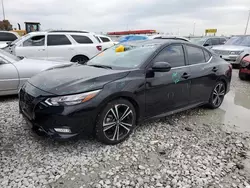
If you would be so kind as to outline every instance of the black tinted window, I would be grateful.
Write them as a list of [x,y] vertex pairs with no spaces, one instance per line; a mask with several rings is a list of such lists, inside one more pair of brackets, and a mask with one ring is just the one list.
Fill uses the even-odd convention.
[[205,50],[203,50],[204,52],[205,60],[206,62],[209,61],[210,57],[211,59],[211,54]]
[[76,42],[80,44],[86,44],[93,43],[93,42],[90,38],[86,36],[76,35],[71,35]]
[[104,37],[100,37],[103,42],[110,42],[109,38]]
[[205,60],[203,50],[199,48],[190,46],[186,46],[188,56],[189,64],[192,64],[205,63]]
[[0,41],[13,41],[17,39],[17,37],[12,33],[10,33],[0,32]]
[[165,48],[155,57],[154,62],[166,62],[170,63],[172,67],[175,67],[184,66],[185,64],[184,54],[183,49],[181,45],[172,45]]
[[43,35],[38,35],[40,36],[35,36],[30,38],[23,42],[23,45],[24,47],[29,46],[44,46],[45,44],[45,36]]
[[220,42],[219,38],[212,38],[211,41],[212,41],[212,45],[219,45],[220,43]]
[[225,44],[226,40],[225,38],[220,38],[220,44]]
[[70,45],[71,43],[68,38],[64,35],[48,35],[47,44],[48,46],[63,45]]

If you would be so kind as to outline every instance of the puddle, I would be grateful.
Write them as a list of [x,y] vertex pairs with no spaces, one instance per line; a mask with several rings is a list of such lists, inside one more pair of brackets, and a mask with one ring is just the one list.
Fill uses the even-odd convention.
[[226,128],[227,130],[241,132],[250,132],[250,89],[249,92],[244,92],[246,93],[235,91],[230,91],[225,97],[223,103],[220,108],[213,110],[204,110],[205,116],[196,117],[195,121],[201,123],[212,122],[220,124],[224,124],[223,128]]

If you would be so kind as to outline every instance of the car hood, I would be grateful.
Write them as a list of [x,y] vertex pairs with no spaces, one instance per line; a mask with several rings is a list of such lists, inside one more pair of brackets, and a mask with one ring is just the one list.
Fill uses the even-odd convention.
[[244,46],[230,45],[217,45],[219,46],[215,46],[211,49],[213,50],[217,50],[230,51],[244,51],[245,49],[249,49],[249,47]]
[[106,84],[115,80],[120,79],[126,76],[130,71],[126,70],[116,70],[100,68],[93,67],[85,65],[76,65],[71,67],[61,68],[56,68],[51,70],[45,71],[31,78],[28,82],[34,86],[42,90],[50,93],[56,95],[65,95],[78,93],[85,92],[93,90],[100,89]]

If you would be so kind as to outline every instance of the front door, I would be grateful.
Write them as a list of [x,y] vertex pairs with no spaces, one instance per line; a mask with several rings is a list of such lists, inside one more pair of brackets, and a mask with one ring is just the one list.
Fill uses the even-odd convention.
[[31,58],[38,59],[46,59],[47,57],[47,52],[45,44],[45,35],[35,35],[37,36],[33,36],[27,39],[21,44],[20,45],[15,47],[15,55],[21,57]]
[[182,45],[178,45],[174,44],[176,45],[171,45],[166,47],[154,58],[153,62],[169,62],[172,68],[169,72],[153,72],[149,69],[146,76],[146,116],[153,116],[157,115],[174,110],[178,109],[185,106],[189,104],[189,94],[190,80],[189,82],[190,69],[185,64],[185,60],[184,51]]

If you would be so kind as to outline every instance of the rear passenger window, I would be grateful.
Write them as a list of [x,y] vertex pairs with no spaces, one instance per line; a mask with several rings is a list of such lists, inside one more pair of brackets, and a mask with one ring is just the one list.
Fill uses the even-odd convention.
[[80,44],[88,44],[93,43],[93,42],[89,37],[80,35],[71,35],[76,42]]
[[187,50],[188,60],[190,65],[195,64],[204,63],[206,62],[205,59],[203,51],[201,48],[194,47],[192,46],[188,46],[187,44],[186,48]]
[[220,42],[219,38],[213,38],[211,39],[212,41],[212,45],[219,45],[220,43]]
[[168,46],[165,48],[155,57],[154,62],[166,62],[170,63],[172,67],[176,67],[185,66],[185,62],[184,55],[183,47],[180,45],[170,45],[172,46]]
[[47,44],[49,46],[65,45],[70,45],[71,43],[68,38],[64,35],[48,35]]
[[225,38],[220,38],[220,44],[225,44],[226,40]]
[[103,42],[110,42],[109,38],[104,37],[100,37]]
[[205,50],[203,50],[205,58],[205,60],[206,62],[210,60],[211,56],[211,54]]

